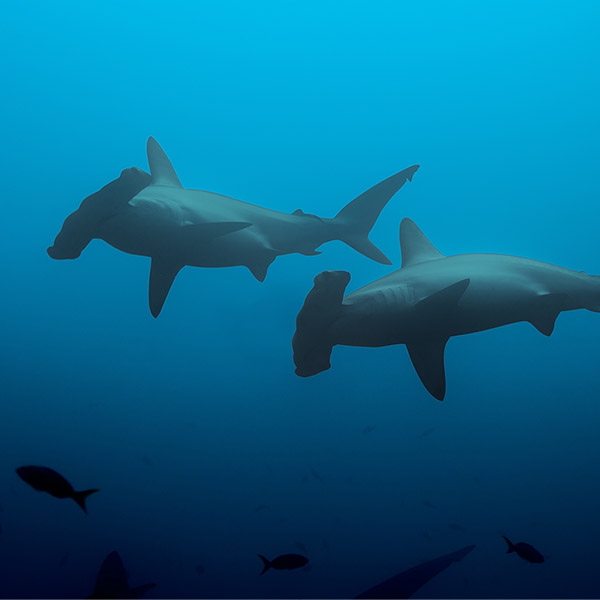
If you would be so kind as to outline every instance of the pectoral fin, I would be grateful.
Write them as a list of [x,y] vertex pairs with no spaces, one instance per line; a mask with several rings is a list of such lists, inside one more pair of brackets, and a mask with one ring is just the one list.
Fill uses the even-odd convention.
[[539,295],[536,299],[534,310],[536,314],[529,321],[539,332],[547,336],[551,335],[555,326],[555,322],[567,297],[567,294],[560,293]]
[[155,318],[159,316],[173,282],[178,273],[184,265],[164,259],[156,258],[152,258],[149,283],[149,305],[151,313]]
[[440,401],[444,399],[446,387],[444,361],[444,352],[447,339],[439,341],[413,342],[406,345],[413,365],[421,381],[431,395]]
[[465,279],[457,282],[432,294],[421,300],[415,306],[415,310],[422,313],[429,313],[432,315],[437,315],[443,317],[454,309],[465,292],[470,283],[470,279]]
[[245,222],[209,222],[183,226],[180,233],[183,240],[197,243],[202,241],[216,238],[250,227],[253,223]]

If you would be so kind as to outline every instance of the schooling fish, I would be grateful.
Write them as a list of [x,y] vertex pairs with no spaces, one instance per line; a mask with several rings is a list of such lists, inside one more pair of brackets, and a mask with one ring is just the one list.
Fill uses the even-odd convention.
[[281,555],[270,561],[262,555],[258,554],[259,558],[263,561],[264,565],[263,569],[260,575],[262,575],[271,568],[278,570],[291,570],[300,568],[306,565],[309,561],[307,558],[301,555],[292,553],[293,554],[287,554]]
[[544,557],[539,551],[529,544],[522,542],[514,544],[506,537],[502,536],[508,546],[507,553],[517,552],[515,553],[524,560],[531,563],[540,563],[544,562]]
[[72,498],[87,515],[87,509],[85,503],[88,496],[101,490],[98,489],[90,489],[82,491],[75,491],[70,483],[57,472],[49,468],[41,466],[23,466],[16,469],[18,476],[36,490],[46,492],[57,498]]

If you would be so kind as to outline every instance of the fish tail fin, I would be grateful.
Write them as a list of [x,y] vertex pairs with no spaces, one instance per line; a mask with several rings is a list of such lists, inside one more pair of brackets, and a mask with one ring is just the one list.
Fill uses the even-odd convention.
[[414,165],[382,181],[361,194],[344,207],[335,217],[333,221],[338,228],[338,238],[345,243],[363,255],[379,263],[389,265],[393,263],[368,239],[368,235],[386,204],[407,181],[411,181],[414,174],[418,169],[420,165]]
[[293,357],[296,368],[296,374],[302,377],[308,377],[314,375],[330,368],[330,357],[332,349],[332,344],[328,335],[328,329],[339,316],[342,310],[342,303],[345,290],[350,280],[350,274],[345,271],[325,271],[315,277],[313,287],[307,296],[296,321],[296,329],[292,343],[294,353]]
[[100,491],[99,489],[91,489],[87,490],[79,491],[74,491],[72,497],[75,502],[81,507],[83,511],[87,514],[87,510],[85,502],[88,496],[89,496]]
[[145,593],[157,585],[153,583],[147,583],[149,584],[144,584],[130,589],[130,596],[128,597],[139,599],[137,598],[142,598]]
[[507,552],[505,553],[510,553],[515,551],[515,549],[514,545],[506,536],[502,536],[503,538],[506,542],[508,546]]
[[262,555],[258,554],[258,556],[263,562],[263,569],[260,575],[263,575],[270,567],[271,569],[271,563],[267,558]]

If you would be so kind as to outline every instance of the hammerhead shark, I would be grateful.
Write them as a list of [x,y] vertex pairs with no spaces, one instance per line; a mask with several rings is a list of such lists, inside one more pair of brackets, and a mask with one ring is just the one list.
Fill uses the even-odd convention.
[[170,160],[155,139],[150,137],[146,143],[150,175],[136,168],[125,169],[119,178],[84,200],[79,209],[68,217],[48,253],[54,259],[77,258],[92,239],[97,238],[126,253],[151,257],[149,305],[154,318],[160,313],[175,277],[184,266],[211,267],[246,266],[259,281],[264,281],[269,265],[280,255],[298,253],[309,256],[320,254],[317,248],[328,241],[341,240],[365,256],[382,264],[391,264],[388,258],[368,239],[368,235],[385,205],[406,181],[411,181],[419,166],[414,165],[386,179],[360,195],[343,208],[334,218],[324,218],[297,210],[289,215],[211,192],[183,188]]
[[551,336],[559,312],[582,309],[600,313],[600,277],[525,258],[493,254],[466,254],[446,257],[436,249],[412,220],[404,218],[400,227],[400,240],[402,264],[400,269],[343,297],[351,275],[345,271],[331,271],[318,274],[297,318],[297,328],[292,342],[297,376],[308,377],[329,369],[332,347],[336,345],[375,347],[405,344],[415,370],[429,393],[439,400],[443,400],[446,390],[444,353],[448,338],[494,328],[518,322],[529,322],[544,335]]

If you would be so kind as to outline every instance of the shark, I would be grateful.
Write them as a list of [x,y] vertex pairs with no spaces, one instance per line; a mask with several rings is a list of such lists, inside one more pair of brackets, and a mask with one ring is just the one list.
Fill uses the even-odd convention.
[[155,587],[155,583],[150,583],[131,588],[128,583],[128,577],[121,558],[117,551],[112,551],[104,560],[98,572],[93,592],[88,598],[117,599],[135,599],[142,598],[146,592]]
[[85,199],[77,211],[68,216],[48,253],[51,258],[59,260],[77,258],[92,239],[100,239],[117,249],[126,253],[150,257],[149,306],[154,318],[159,315],[176,276],[184,266],[216,268],[239,266],[247,267],[258,281],[263,281],[271,264],[278,256],[295,253],[310,256],[320,254],[319,247],[329,241],[340,240],[365,256],[379,263],[389,265],[390,261],[369,239],[369,233],[386,204],[406,182],[411,180],[420,165],[413,165],[389,177],[361,194],[340,210],[334,218],[326,218],[296,210],[291,215],[211,192],[184,188],[165,152],[153,137],[147,140],[147,155],[150,174],[136,168],[124,169],[119,178]]
[[405,217],[400,226],[401,268],[345,296],[345,291],[351,277],[347,271],[327,271],[318,275],[297,317],[295,333],[292,342],[297,376],[309,377],[329,369],[332,350],[335,345],[374,347],[404,344],[418,376],[429,393],[438,400],[443,400],[446,392],[444,357],[448,338],[491,329],[519,322],[528,322],[546,336],[552,335],[559,312],[583,309],[600,313],[600,276],[591,275],[531,259],[499,254],[468,254],[445,256],[438,251],[413,221]]
[[475,545],[470,545],[453,552],[422,563],[387,579],[356,596],[357,599],[409,599],[422,587],[437,575],[445,570],[455,562],[459,562],[474,549]]

